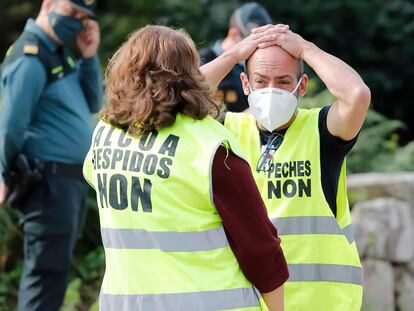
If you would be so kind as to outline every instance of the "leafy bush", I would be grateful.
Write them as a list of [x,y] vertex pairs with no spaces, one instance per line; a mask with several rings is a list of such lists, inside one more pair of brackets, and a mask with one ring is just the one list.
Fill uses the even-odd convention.
[[98,310],[97,300],[101,283],[104,270],[104,252],[102,247],[100,247],[90,252],[83,258],[79,257],[75,257],[72,267],[75,271],[75,277],[70,283],[67,290],[62,311],[85,310]]
[[[68,286],[62,311],[93,310],[99,309],[96,303],[104,270],[104,253],[101,243],[99,229],[99,221],[94,192],[91,190],[88,197],[87,204],[87,215],[82,236],[77,245],[71,264],[71,271],[70,282]],[[15,214],[13,210],[5,206],[0,206],[0,311],[10,311],[15,310],[17,302],[19,284],[22,271],[22,259],[23,255],[22,250],[22,233]]]
[[[368,113],[362,129],[356,144],[347,157],[347,161],[348,173],[400,171],[409,171],[414,170],[414,142],[411,142],[404,146],[400,147],[398,130],[404,129],[405,125],[402,121],[389,119],[371,108]],[[312,108],[332,104],[335,98],[326,90],[313,96],[306,96],[300,100],[299,107]],[[311,82],[310,89],[310,93],[314,93],[315,87]]]
[[0,311],[9,311],[14,310],[17,303],[17,296],[20,279],[22,271],[22,260],[18,260],[12,270],[5,272],[0,270],[1,271],[0,276]]

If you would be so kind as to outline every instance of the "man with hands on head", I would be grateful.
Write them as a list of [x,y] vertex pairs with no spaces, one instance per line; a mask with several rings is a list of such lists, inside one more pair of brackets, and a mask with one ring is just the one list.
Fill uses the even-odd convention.
[[[87,152],[92,133],[91,114],[99,111],[102,103],[102,79],[97,52],[100,40],[99,24],[94,20],[96,0],[43,0],[40,12],[36,20],[29,19],[22,34],[9,49],[3,62],[1,74],[1,84],[3,100],[0,117],[0,204],[5,201],[9,193],[15,189],[8,189],[17,159],[23,155],[32,169],[36,169],[42,177],[30,188],[28,193],[14,205],[19,215],[24,234],[24,265],[19,294],[18,310],[58,310],[62,303],[67,284],[70,257],[79,233],[86,191],[86,186],[82,176],[82,163]],[[81,56],[79,61],[64,47],[73,41],[77,43]]]
[[[266,32],[270,41],[258,45],[258,49],[246,60],[246,72],[241,74],[244,91],[248,98],[251,115],[227,112],[223,119],[225,126],[232,131],[241,143],[272,222],[278,230],[289,269],[289,279],[285,286],[285,310],[360,310],[362,298],[362,270],[353,235],[346,192],[345,171],[345,156],[355,143],[370,104],[370,91],[356,71],[339,59],[323,51],[314,44],[307,41],[284,25],[268,25],[253,30],[253,38]],[[311,67],[325,84],[336,100],[332,105],[317,109],[297,109],[298,98],[305,95],[308,78],[303,72],[303,60]],[[222,58],[220,62],[206,64],[202,69],[207,78],[215,85],[224,77],[228,69],[237,62],[232,58]]]

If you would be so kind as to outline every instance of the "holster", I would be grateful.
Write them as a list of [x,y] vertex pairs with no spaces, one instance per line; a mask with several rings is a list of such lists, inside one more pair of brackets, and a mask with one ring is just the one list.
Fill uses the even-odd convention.
[[8,186],[10,191],[7,198],[7,202],[10,206],[14,208],[20,206],[34,190],[36,186],[40,183],[43,177],[42,172],[43,169],[40,164],[36,163],[36,161],[29,161],[27,157],[23,154],[19,154],[16,159],[14,165],[11,170],[9,178]]

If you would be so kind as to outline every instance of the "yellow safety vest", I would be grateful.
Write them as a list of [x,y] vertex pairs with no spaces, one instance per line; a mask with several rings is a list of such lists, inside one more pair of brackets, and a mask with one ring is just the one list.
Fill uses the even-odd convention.
[[240,155],[240,146],[231,133],[216,121],[209,117],[200,121],[178,114],[175,123],[170,127],[138,137],[133,137],[101,120],[95,129],[90,150],[84,164],[84,176],[96,190],[103,244],[105,248],[106,268],[100,295],[100,310],[267,310],[261,296],[243,274],[226,238],[221,219],[213,204],[211,184],[212,161],[218,146],[223,145]]
[[276,227],[282,241],[281,245],[288,263],[290,277],[285,286],[285,311],[359,311],[362,303],[362,269],[352,231],[350,214],[346,191],[346,174],[345,163],[342,168],[338,186],[337,201],[337,217],[335,218],[324,196],[321,181],[320,146],[318,123],[319,109],[304,110],[299,108],[297,117],[285,133],[283,142],[273,157],[273,164],[268,172],[256,172],[256,166],[261,154],[261,145],[259,133],[254,116],[238,113],[226,113],[225,126],[233,132],[241,144],[252,170],[272,222]]

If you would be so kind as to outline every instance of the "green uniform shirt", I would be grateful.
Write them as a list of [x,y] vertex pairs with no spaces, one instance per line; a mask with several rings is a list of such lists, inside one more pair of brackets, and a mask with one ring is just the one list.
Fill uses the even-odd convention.
[[[58,80],[48,84],[45,69],[39,59],[33,55],[23,55],[2,70],[0,83],[2,102],[0,116],[0,173],[6,176],[15,157],[19,152],[23,152],[30,158],[35,158],[72,164],[81,164],[89,148],[92,130],[91,114],[100,110],[102,102],[102,76],[97,55],[89,59],[81,59],[79,63],[74,64],[76,70]],[[24,30],[35,35],[38,40],[42,42],[51,53],[62,53],[61,48],[48,37],[44,31],[35,24],[34,20],[29,19]]]

